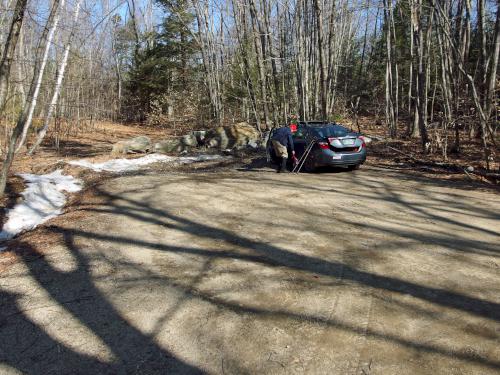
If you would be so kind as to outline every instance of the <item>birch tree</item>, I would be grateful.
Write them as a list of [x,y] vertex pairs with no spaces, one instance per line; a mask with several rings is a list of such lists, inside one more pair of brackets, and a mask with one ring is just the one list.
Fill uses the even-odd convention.
[[60,16],[59,8],[64,6],[65,0],[54,0],[52,6],[51,12],[48,19],[47,24],[41,37],[38,50],[40,51],[40,62],[36,65],[32,83],[31,84],[28,101],[25,105],[25,109],[18,122],[17,128],[18,126],[22,127],[19,142],[14,152],[18,152],[25,143],[27,134],[32,122],[33,116],[37,103],[38,97],[40,90],[53,38],[59,22]]
[[37,139],[29,151],[30,156],[37,149],[42,142],[47,132],[52,117],[58,101],[67,64],[70,50],[76,27],[81,4],[82,0],[76,0],[76,2],[73,16],[72,29],[68,37],[61,62],[58,70],[55,84],[51,101],[48,108],[43,127],[40,130],[38,134]]
[[[26,135],[31,123],[37,100],[46,63],[48,58],[48,54],[52,40],[59,18],[59,14],[58,10],[59,4],[59,0],[54,0],[50,14],[39,44],[38,50],[43,52],[40,63],[36,65],[35,71],[27,100],[16,124],[8,141],[7,151],[3,162],[0,174],[0,195],[4,194],[8,175],[16,150],[16,144],[20,138],[18,149],[24,142]],[[64,0],[60,0],[63,4]]]
[[396,113],[397,103],[397,99],[394,94],[394,72],[393,49],[392,43],[393,41],[393,19],[392,0],[384,0],[384,13],[386,41],[386,49],[387,55],[385,79],[385,99],[386,103],[385,107],[386,119],[386,123],[391,137],[395,137],[397,130],[397,118]]
[[316,32],[318,36],[318,49],[319,59],[318,58],[319,65],[320,83],[321,111],[321,115],[324,120],[328,120],[327,95],[327,77],[325,59],[325,55],[323,19],[323,13],[322,4],[320,4],[320,0],[314,0],[314,6],[316,18]]

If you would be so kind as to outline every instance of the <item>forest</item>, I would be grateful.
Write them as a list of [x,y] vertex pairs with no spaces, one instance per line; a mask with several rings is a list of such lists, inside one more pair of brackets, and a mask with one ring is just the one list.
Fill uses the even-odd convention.
[[202,374],[292,374],[371,375],[500,374],[500,0],[0,0],[0,375],[89,374],[197,375]]
[[488,0],[107,0],[0,0],[0,105],[2,168],[0,179],[0,192],[4,191],[10,168],[16,155],[35,155],[39,147],[60,148],[60,140],[71,133],[90,128],[98,121],[110,121],[162,128],[206,128],[243,121],[253,124],[261,133],[284,122],[294,113],[304,120],[355,121],[363,115],[371,122],[382,125],[387,139],[413,139],[421,155],[436,155],[445,162],[469,145],[486,171],[498,169],[498,139],[500,84],[498,69],[500,46],[500,3]]

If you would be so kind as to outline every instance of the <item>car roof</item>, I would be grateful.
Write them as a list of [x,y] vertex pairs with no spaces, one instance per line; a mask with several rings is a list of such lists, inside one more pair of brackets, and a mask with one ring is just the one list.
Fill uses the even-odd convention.
[[303,121],[298,123],[301,125],[303,125],[311,127],[324,127],[335,126],[344,127],[343,125],[335,123],[336,122],[316,121]]
[[337,124],[333,122],[329,122],[311,121],[303,121],[298,123],[301,125],[305,125],[304,126],[316,128],[325,127],[330,127],[341,128],[346,130],[349,131],[349,129],[343,125]]
[[326,126],[331,125],[331,123],[324,121],[302,121],[298,124],[309,126],[315,127],[322,126]]

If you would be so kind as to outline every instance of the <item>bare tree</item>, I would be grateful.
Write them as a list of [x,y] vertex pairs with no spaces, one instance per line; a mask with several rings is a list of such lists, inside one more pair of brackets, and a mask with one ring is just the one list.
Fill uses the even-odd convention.
[[31,85],[28,100],[16,127],[21,125],[22,129],[18,144],[14,152],[19,152],[25,141],[27,134],[32,122],[33,116],[37,103],[38,97],[40,90],[53,38],[59,22],[60,17],[59,6],[64,7],[65,0],[54,0],[47,23],[39,43],[37,56],[39,56],[40,60],[35,67],[35,71]]
[[[486,97],[485,110],[485,116],[489,121],[492,111],[495,107],[495,88],[497,81],[497,72],[499,60],[500,50],[500,2],[497,7],[496,18],[493,40],[493,46],[491,50],[491,59],[490,68],[486,79],[487,85]],[[490,128],[490,134],[492,131]]]
[[316,19],[316,32],[318,36],[319,71],[320,75],[320,80],[321,84],[320,86],[321,94],[320,92],[321,102],[321,115],[324,120],[328,120],[327,95],[327,77],[325,60],[324,53],[324,40],[323,19],[323,15],[322,4],[320,4],[320,0],[314,0],[314,4]]
[[221,89],[219,59],[220,49],[220,44],[216,43],[217,37],[212,16],[210,14],[208,1],[204,0],[202,1],[193,1],[198,31],[195,35],[196,40],[201,47],[202,59],[205,72],[205,81],[207,86],[214,118],[218,124],[222,124],[222,104],[221,100],[222,94]]
[[[0,173],[0,195],[4,194],[8,175],[14,156],[16,149],[16,143],[20,138],[19,148],[24,141],[31,122],[40,88],[44,70],[48,57],[48,52],[58,21],[58,14],[59,0],[54,0],[51,12],[39,44],[38,51],[43,51],[39,65],[35,68],[35,72],[28,97],[23,109],[8,141],[7,151],[2,165],[2,169]],[[26,5],[24,1],[24,6]]]
[[[450,22],[447,14],[440,3],[433,0],[433,6],[437,13],[439,21],[439,26],[443,34],[448,41],[456,65],[469,84],[471,91],[473,103],[479,116],[480,132],[483,148],[484,161],[488,170],[490,169],[490,151],[487,139],[488,132],[492,142],[495,143],[493,132],[488,123],[489,119],[489,109],[493,105],[481,100],[479,88],[484,80],[481,77],[479,84],[475,82],[472,74],[468,72],[463,60],[463,54],[460,53],[460,50],[452,36],[450,29]],[[498,54],[500,49],[497,45],[499,39],[498,32],[498,20],[500,9],[500,4],[497,8],[497,20],[495,28],[495,41],[494,46],[490,52],[491,60],[498,62]],[[496,80],[496,67],[488,72],[490,75],[494,74],[494,80]]]
[[386,105],[385,109],[386,117],[386,123],[388,127],[390,136],[395,138],[397,130],[397,119],[396,115],[397,99],[394,94],[394,75],[393,46],[392,48],[393,34],[392,29],[393,21],[392,0],[384,0],[384,19],[386,31],[386,51],[387,55],[385,81],[385,95]]
[[[5,45],[0,63],[0,114],[3,113],[7,97],[7,90],[9,82],[10,74],[12,67],[12,63],[14,56],[24,18],[24,14],[26,9],[27,0],[17,0],[16,3],[9,32],[5,41]],[[2,194],[5,187],[5,181],[0,180],[0,194]]]
[[76,0],[73,18],[73,22],[72,29],[65,46],[64,52],[59,69],[57,75],[53,93],[52,97],[45,119],[43,127],[39,131],[37,139],[29,151],[30,156],[37,149],[42,142],[47,132],[52,117],[58,101],[67,64],[70,50],[77,22],[81,4],[82,0]]
[[425,65],[425,32],[424,27],[425,18],[427,18],[427,27],[430,27],[431,17],[425,13],[426,11],[421,0],[417,0],[411,5],[414,7],[412,12],[414,28],[414,43],[416,47],[416,57],[418,62],[417,67],[416,97],[415,104],[418,115],[418,126],[421,139],[422,149],[427,152],[429,142],[427,128],[427,92],[428,82],[426,77],[427,69]]

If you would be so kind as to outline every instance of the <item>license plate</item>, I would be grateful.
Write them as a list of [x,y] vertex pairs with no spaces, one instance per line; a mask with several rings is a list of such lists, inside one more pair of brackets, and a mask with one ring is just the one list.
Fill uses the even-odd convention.
[[342,143],[345,145],[354,145],[355,141],[354,139],[345,139],[341,141],[343,142]]
[[343,157],[340,155],[333,155],[332,158],[334,160],[339,160]]

